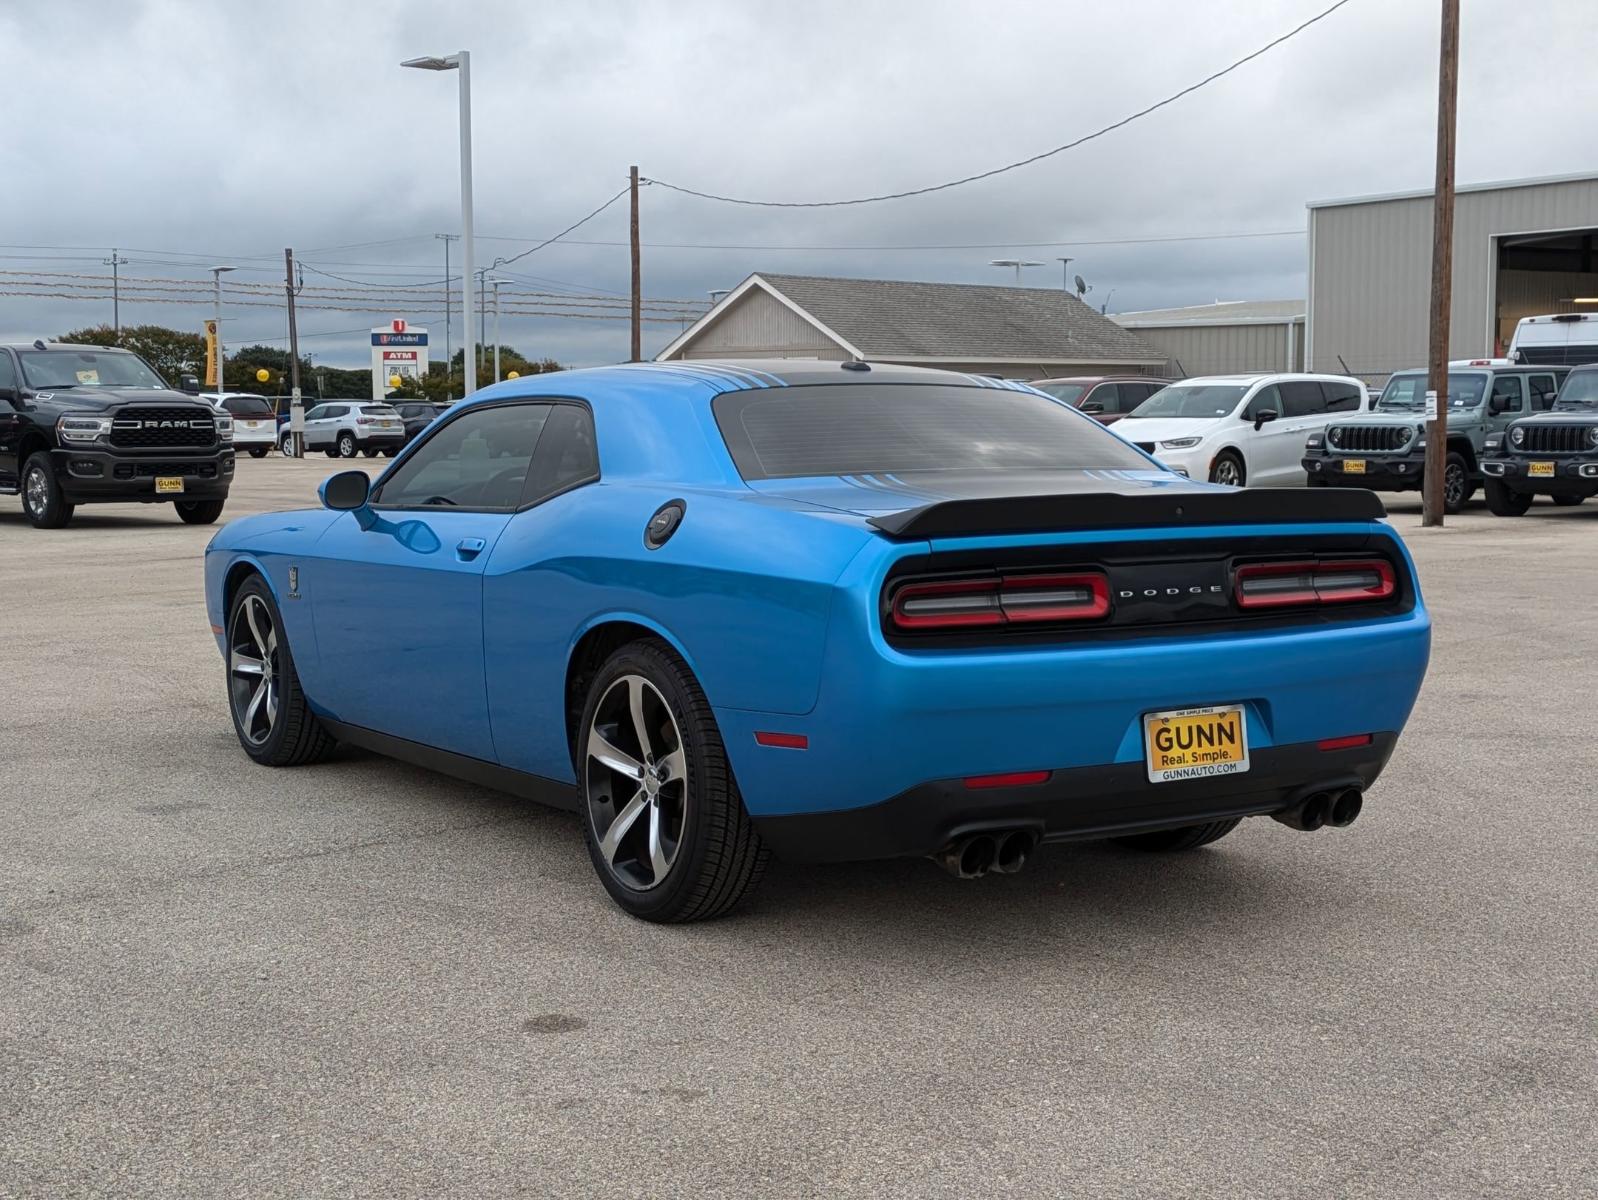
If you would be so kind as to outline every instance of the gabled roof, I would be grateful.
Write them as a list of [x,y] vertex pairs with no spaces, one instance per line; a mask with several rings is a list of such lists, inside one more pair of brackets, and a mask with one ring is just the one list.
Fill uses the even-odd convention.
[[867,359],[976,362],[1164,364],[1167,356],[1131,332],[1120,327],[1072,295],[1054,289],[843,278],[758,273],[751,276],[659,355],[664,359],[694,339],[752,287],[760,287],[801,315],[843,348]]
[[1131,329],[1266,323],[1283,324],[1304,318],[1306,307],[1304,299],[1259,301],[1218,301],[1212,304],[1166,309],[1123,312],[1109,318],[1116,323]]

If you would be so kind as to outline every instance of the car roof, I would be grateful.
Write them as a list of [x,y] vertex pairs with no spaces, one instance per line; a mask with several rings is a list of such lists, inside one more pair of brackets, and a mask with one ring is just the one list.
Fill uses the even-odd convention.
[[42,346],[35,343],[13,343],[0,343],[0,345],[17,351],[57,350],[64,351],[89,351],[133,355],[133,351],[123,347],[109,347],[91,344],[52,342],[44,342]]
[[1174,381],[1165,377],[1125,373],[1118,374],[1086,375],[1059,377],[1022,381],[1033,385],[1061,383],[1089,385],[1104,382],[1139,382],[1168,384]]

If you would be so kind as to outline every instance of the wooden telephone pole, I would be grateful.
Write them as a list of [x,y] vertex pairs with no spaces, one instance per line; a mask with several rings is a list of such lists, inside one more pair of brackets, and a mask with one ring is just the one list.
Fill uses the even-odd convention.
[[641,272],[639,214],[639,171],[635,164],[630,169],[630,205],[631,291],[631,362],[641,361]]
[[286,286],[290,364],[291,396],[290,421],[289,425],[294,458],[304,457],[303,430],[304,423],[297,335],[297,322],[295,304],[296,291],[292,248],[285,248]]
[[1423,526],[1440,527],[1444,522],[1447,447],[1448,389],[1455,164],[1456,111],[1459,41],[1459,0],[1442,0],[1442,11],[1433,248],[1428,387],[1436,399],[1435,413],[1429,420],[1424,468]]

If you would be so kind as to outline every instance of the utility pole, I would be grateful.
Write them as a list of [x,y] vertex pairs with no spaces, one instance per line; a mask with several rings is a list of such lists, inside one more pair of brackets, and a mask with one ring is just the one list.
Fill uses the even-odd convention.
[[631,362],[641,361],[641,271],[639,209],[639,171],[635,164],[630,169],[630,239],[631,261]]
[[444,244],[444,260],[445,272],[444,289],[445,317],[445,356],[446,399],[452,401],[454,397],[448,383],[449,376],[452,368],[451,327],[451,308],[449,291],[450,279],[450,243],[455,240],[459,240],[460,235],[444,233],[434,235],[436,239],[442,240]]
[[486,352],[486,293],[487,267],[479,273],[479,298],[478,309],[479,325],[478,344],[474,354],[474,377],[480,377],[483,373],[483,358]]
[[114,329],[119,342],[120,338],[119,287],[119,267],[126,264],[128,260],[120,256],[118,249],[114,248],[110,258],[102,260],[103,264],[111,266],[113,271],[113,301]]
[[304,456],[303,433],[304,421],[297,336],[297,323],[295,303],[296,292],[292,248],[285,248],[286,289],[289,339],[291,393],[290,426],[291,444],[294,457],[300,458]]
[[1430,417],[1424,465],[1423,527],[1441,527],[1444,523],[1448,404],[1448,363],[1450,334],[1457,83],[1459,43],[1459,0],[1442,0],[1442,9],[1436,166],[1429,359],[1429,389],[1435,396],[1435,413]]

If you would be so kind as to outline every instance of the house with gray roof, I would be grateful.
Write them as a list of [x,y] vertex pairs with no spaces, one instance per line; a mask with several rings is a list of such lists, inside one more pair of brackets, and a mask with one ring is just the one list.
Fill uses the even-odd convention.
[[753,273],[657,355],[657,360],[751,358],[839,360],[858,358],[1022,379],[1078,374],[1158,373],[1166,367],[1168,355],[1105,317],[1073,295],[1053,289]]

